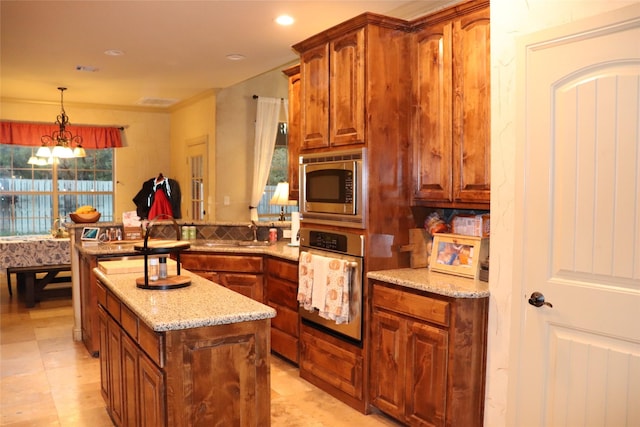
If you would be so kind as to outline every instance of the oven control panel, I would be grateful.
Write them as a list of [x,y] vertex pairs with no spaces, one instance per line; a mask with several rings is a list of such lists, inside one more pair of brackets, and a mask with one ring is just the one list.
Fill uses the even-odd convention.
[[347,239],[345,235],[335,233],[319,231],[310,231],[309,246],[311,247],[341,252],[347,252]]
[[300,243],[301,247],[313,248],[335,252],[350,255],[362,257],[364,251],[363,236],[355,233],[339,232],[335,232],[311,229],[306,229],[300,228]]

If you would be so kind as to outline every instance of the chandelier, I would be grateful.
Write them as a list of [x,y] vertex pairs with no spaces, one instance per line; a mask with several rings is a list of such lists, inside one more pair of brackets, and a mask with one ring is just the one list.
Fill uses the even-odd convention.
[[59,158],[81,158],[86,156],[86,152],[82,146],[82,137],[78,135],[73,135],[70,131],[66,130],[66,126],[69,125],[69,119],[64,109],[63,100],[63,93],[68,88],[62,87],[57,87],[61,94],[61,114],[57,116],[56,124],[60,127],[50,135],[42,135],[41,140],[42,144],[36,153],[36,156],[29,159],[28,163],[33,164],[41,164],[45,161],[50,164],[57,163]]

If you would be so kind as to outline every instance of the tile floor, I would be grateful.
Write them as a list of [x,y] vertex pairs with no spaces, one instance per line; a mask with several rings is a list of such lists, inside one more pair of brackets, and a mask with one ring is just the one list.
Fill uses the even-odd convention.
[[[81,343],[72,341],[73,312],[70,299],[53,299],[40,302],[32,309],[26,309],[17,294],[14,281],[14,296],[10,298],[7,289],[6,276],[0,273],[0,426],[12,426],[109,427],[113,425],[107,414],[99,387],[100,372],[98,359],[91,358]],[[283,427],[398,426],[395,422],[380,414],[363,415],[298,377],[298,368],[275,356],[272,359],[271,381],[272,395],[272,427]]]

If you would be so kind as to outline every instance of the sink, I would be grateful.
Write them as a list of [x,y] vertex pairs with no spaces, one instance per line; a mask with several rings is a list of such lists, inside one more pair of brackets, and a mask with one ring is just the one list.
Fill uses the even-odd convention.
[[265,247],[271,245],[271,242],[267,241],[239,241],[236,245],[243,247]]
[[210,240],[203,243],[204,246],[209,247],[243,247],[247,248],[264,247],[269,246],[271,243],[268,241],[255,241],[233,240]]
[[237,246],[239,242],[235,240],[211,240],[204,243],[204,246],[211,247],[230,247]]

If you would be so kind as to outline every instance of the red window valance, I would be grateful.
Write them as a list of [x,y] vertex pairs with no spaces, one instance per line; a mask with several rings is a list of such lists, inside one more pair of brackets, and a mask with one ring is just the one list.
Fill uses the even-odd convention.
[[[59,130],[59,126],[54,124],[27,123],[19,122],[8,122],[2,121],[0,124],[0,143],[4,144],[28,146],[39,146],[42,144],[41,137],[44,135],[51,135],[54,131]],[[74,135],[78,135],[82,137],[82,144],[85,149],[97,149],[122,147],[122,140],[121,136],[122,128],[116,127],[74,126],[69,125],[65,128]]]

